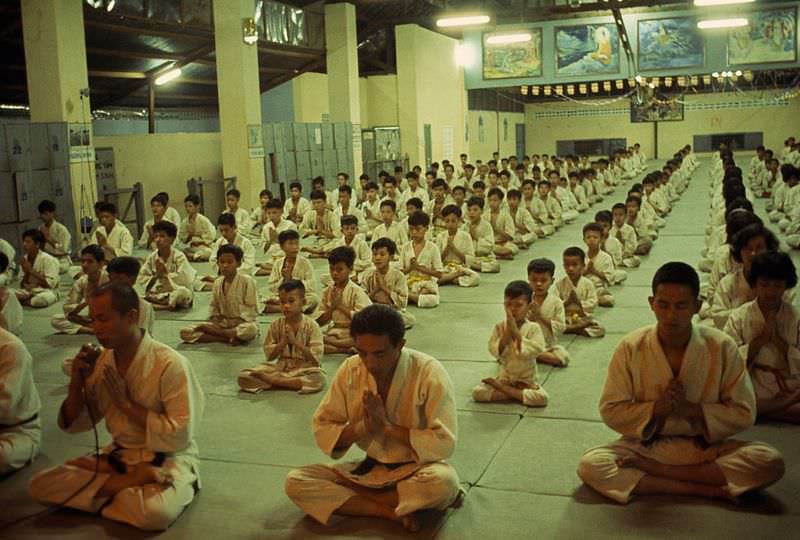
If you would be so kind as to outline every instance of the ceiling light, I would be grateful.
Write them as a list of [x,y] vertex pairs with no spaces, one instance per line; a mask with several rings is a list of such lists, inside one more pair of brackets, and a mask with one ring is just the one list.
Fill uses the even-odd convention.
[[487,15],[471,15],[467,16],[459,16],[445,17],[441,18],[436,21],[436,26],[442,28],[466,26],[482,25],[488,23],[491,18]]
[[710,29],[733,28],[747,26],[749,23],[748,19],[744,18],[731,18],[727,19],[712,19],[702,20],[697,23],[697,27],[700,29]]
[[738,4],[751,3],[756,0],[694,0],[694,6],[712,6],[727,5]]
[[520,33],[498,34],[488,37],[486,41],[490,44],[506,44],[527,42],[532,39],[531,33],[525,33]]
[[245,44],[252,45],[258,42],[258,32],[256,24],[254,18],[245,18],[242,23],[243,33],[243,40]]
[[155,84],[159,86],[166,84],[180,77],[182,73],[181,68],[174,68],[164,73],[155,79]]

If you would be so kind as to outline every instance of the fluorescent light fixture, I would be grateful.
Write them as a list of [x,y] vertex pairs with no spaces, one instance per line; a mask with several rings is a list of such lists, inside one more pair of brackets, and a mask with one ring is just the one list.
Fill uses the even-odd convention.
[[711,6],[728,5],[739,4],[752,3],[756,0],[694,0],[694,5],[699,7]]
[[488,23],[491,18],[487,15],[468,15],[464,16],[455,16],[439,18],[436,22],[436,26],[440,28],[444,28],[468,26],[482,25]]
[[180,77],[182,72],[181,68],[175,68],[168,71],[156,78],[155,84],[159,86],[166,84]]
[[732,28],[748,26],[750,22],[745,18],[729,18],[727,19],[712,19],[702,20],[697,23],[697,27],[700,29],[713,29]]
[[531,33],[523,32],[525,33],[520,33],[498,34],[488,37],[486,41],[490,44],[506,44],[527,42],[532,39]]

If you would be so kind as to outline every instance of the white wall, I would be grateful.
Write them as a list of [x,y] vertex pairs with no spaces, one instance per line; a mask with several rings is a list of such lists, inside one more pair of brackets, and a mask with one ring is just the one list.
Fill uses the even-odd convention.
[[[776,100],[783,92],[770,91],[743,92],[685,96],[684,120],[679,122],[658,122],[658,159],[666,159],[684,144],[692,144],[694,135],[736,132],[763,132],[765,146],[779,151],[788,135],[798,135],[797,120],[800,116],[800,97],[787,100]],[[626,138],[629,145],[639,142],[647,156],[655,156],[655,136],[653,123],[630,123],[629,100],[625,100],[597,107],[587,103],[559,102],[525,105],[525,115],[527,148],[531,153],[555,152],[557,140],[609,138]]]
[[[506,156],[516,154],[516,124],[525,124],[525,114],[489,111],[468,111],[469,128],[468,151],[470,161],[474,163],[477,158],[485,162],[491,159],[492,153],[498,151],[501,156]],[[526,145],[526,153],[529,153],[530,145]]]
[[95,137],[95,148],[110,147],[114,149],[115,170],[118,188],[130,187],[140,181],[143,186],[145,205],[149,210],[149,199],[161,190],[169,193],[171,205],[183,213],[183,199],[187,193],[187,180],[192,177],[215,178],[222,178],[222,163],[220,137],[220,133],[181,133],[177,134],[129,135],[101,136]]

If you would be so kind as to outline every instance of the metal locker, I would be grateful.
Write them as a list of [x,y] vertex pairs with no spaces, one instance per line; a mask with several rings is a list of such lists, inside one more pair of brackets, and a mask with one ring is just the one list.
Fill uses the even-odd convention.
[[43,123],[32,123],[29,127],[31,150],[30,162],[32,170],[46,170],[50,168],[50,155],[49,148],[48,125]]
[[9,124],[5,126],[6,142],[6,150],[10,164],[10,170],[14,172],[20,171],[22,172],[30,170],[30,166],[29,162],[30,156],[30,133],[28,124]]
[[321,124],[317,123],[310,123],[306,124],[307,132],[308,146],[308,150],[314,152],[312,151],[322,150],[322,139]]
[[283,139],[285,151],[287,152],[291,152],[295,151],[294,139],[293,126],[292,128],[293,122],[282,122],[276,125],[276,138],[278,135],[278,130],[280,130],[280,135]]
[[50,123],[48,126],[48,142],[51,168],[60,168],[69,166],[68,123]]
[[265,154],[274,153],[275,151],[275,145],[274,126],[271,124],[262,124],[262,132],[264,150]]
[[289,182],[290,180],[287,175],[286,160],[286,154],[282,153],[275,153],[275,167],[277,176],[276,181],[281,182]]
[[310,160],[310,152],[304,151],[295,153],[296,159],[297,175],[299,179],[308,179],[312,178]]
[[337,172],[347,172],[351,177],[352,175],[350,172],[352,161],[352,153],[346,149],[336,149],[337,161]]
[[303,123],[293,123],[292,127],[293,131],[294,143],[296,152],[305,151],[309,151],[308,142],[308,134],[307,125]]
[[333,124],[334,128],[334,147],[336,150],[345,149],[352,143],[347,142],[351,137],[349,123],[343,122],[338,122]]
[[335,150],[334,141],[334,131],[333,124],[327,123],[321,124],[322,140],[322,150]]
[[[33,196],[33,201],[34,207],[38,207],[40,201],[47,199],[52,201],[54,193],[53,195],[51,174],[51,170],[35,170],[31,172],[31,185]],[[36,209],[36,217],[38,217],[38,208]]]
[[[79,237],[75,228],[75,218],[76,211],[73,200],[71,186],[69,180],[69,168],[58,168],[50,171],[50,182],[53,201],[56,205],[59,221],[63,223],[68,228],[74,240]],[[91,213],[91,208],[86,210]],[[76,248],[75,242],[72,249]]]
[[14,173],[14,182],[16,189],[16,200],[18,212],[18,221],[25,221],[32,220],[38,217],[37,209],[38,201],[35,200],[35,196],[32,184],[31,173],[18,171]]
[[323,151],[313,151],[309,153],[310,155],[310,159],[311,177],[324,176],[325,174],[323,155]]
[[283,133],[281,125],[277,123],[271,124],[273,129],[273,133],[274,149],[276,154],[278,153],[282,154],[287,151],[285,141],[282,134]]
[[9,158],[7,151],[6,138],[5,131],[0,125],[0,172],[10,171],[10,167]]
[[338,166],[337,155],[335,150],[324,150],[323,153],[323,164],[324,172],[323,176],[330,178],[335,178],[337,172]]
[[18,216],[16,198],[16,194],[13,173],[9,172],[0,172],[0,223],[8,223],[18,221]]
[[291,181],[298,179],[297,172],[296,161],[294,152],[287,152],[285,155],[286,170],[287,178]]

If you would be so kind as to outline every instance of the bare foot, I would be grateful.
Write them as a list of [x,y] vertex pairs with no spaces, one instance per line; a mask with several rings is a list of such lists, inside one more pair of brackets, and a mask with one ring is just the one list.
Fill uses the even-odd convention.
[[397,517],[397,521],[402,524],[404,528],[410,532],[418,532],[421,527],[418,519],[414,512],[406,515]]
[[633,455],[620,457],[616,461],[617,466],[621,468],[634,468],[655,476],[659,476],[656,472],[660,464],[654,460],[635,454]]
[[174,480],[172,475],[160,467],[155,467],[146,463],[141,463],[134,466],[132,472],[139,483],[139,485],[154,484],[162,484],[171,485]]

